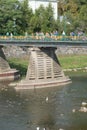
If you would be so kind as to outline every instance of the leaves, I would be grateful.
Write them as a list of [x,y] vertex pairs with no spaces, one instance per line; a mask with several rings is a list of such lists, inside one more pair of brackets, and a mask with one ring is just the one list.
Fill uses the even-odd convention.
[[[42,4],[34,13],[32,10],[29,5],[29,1],[27,0],[21,0],[23,1],[15,0],[0,0],[0,34],[1,34],[5,35],[7,32],[12,33],[15,35],[21,35],[26,33],[24,32],[32,33],[43,31],[44,33],[49,32],[53,32],[54,30],[58,30],[61,35],[62,30],[63,32],[64,26],[64,19],[63,21],[57,20],[54,19],[54,9],[53,9],[51,4],[50,4],[46,7],[45,8]],[[61,15],[63,19],[65,15],[66,18],[66,22],[70,22],[71,23],[70,25],[66,25],[67,29],[67,31],[68,35],[70,31],[74,31],[78,28],[82,30],[84,30],[85,33],[87,33],[87,0],[59,0],[58,5],[58,9],[59,19]]]

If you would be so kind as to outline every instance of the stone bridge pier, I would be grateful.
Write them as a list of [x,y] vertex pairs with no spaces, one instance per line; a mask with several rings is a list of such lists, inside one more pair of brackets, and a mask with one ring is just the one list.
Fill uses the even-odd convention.
[[58,86],[70,83],[72,81],[68,78],[70,77],[65,76],[58,59],[55,53],[55,50],[58,48],[52,47],[41,47],[37,48],[35,47],[31,47],[33,48],[29,48],[30,53],[29,56],[29,63],[27,71],[26,77],[25,79],[20,81],[16,86],[15,88],[18,89],[27,89],[38,88],[49,87]]
[[15,69],[11,69],[7,61],[2,48],[4,47],[2,46],[0,46],[0,81],[4,81],[2,82],[7,81],[12,81],[18,78],[19,78],[19,72]]

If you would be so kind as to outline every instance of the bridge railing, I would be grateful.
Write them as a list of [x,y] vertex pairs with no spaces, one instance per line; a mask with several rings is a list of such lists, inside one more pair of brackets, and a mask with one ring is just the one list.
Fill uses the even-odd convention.
[[64,41],[70,41],[74,40],[75,41],[80,41],[78,40],[82,41],[81,40],[87,41],[87,37],[85,36],[61,36],[63,35],[57,36],[44,36],[46,35],[42,36],[37,36],[31,35],[25,36],[21,35],[19,36],[0,36],[0,40],[31,40],[29,41],[36,40],[42,40],[49,41],[53,40]]

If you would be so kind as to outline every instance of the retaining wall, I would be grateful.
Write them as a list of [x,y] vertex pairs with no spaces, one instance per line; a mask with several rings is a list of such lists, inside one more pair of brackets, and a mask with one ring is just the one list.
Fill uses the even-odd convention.
[[[7,58],[16,57],[23,57],[28,56],[29,50],[28,52],[28,48],[23,47],[23,48],[16,46],[5,46],[4,48],[3,46],[4,54],[5,54]],[[58,46],[56,53],[59,55],[64,55],[71,54],[69,55],[74,54],[87,54],[87,47],[85,46]]]

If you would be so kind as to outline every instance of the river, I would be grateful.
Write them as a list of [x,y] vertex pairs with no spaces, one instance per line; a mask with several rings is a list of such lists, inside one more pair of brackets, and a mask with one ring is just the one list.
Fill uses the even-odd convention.
[[9,87],[6,85],[0,84],[0,130],[37,130],[35,129],[42,130],[87,130],[87,112],[84,112],[80,111],[81,105],[82,107],[82,102],[87,102],[87,74],[78,73],[76,74],[74,73],[70,75],[71,80],[72,78],[72,83],[68,85],[57,87],[51,88],[47,88],[30,90],[16,91],[13,87]]

